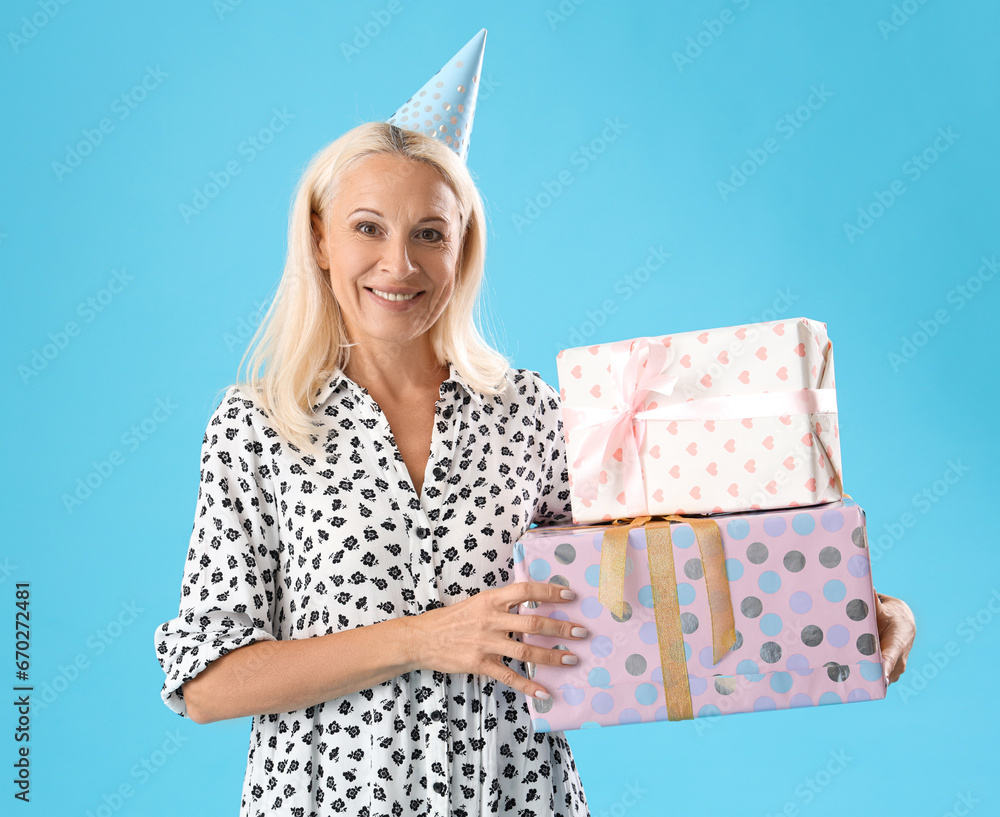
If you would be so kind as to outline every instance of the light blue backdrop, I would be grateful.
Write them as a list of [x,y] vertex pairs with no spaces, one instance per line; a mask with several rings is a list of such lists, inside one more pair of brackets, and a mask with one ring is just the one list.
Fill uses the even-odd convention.
[[[755,0],[653,3],[318,3],[217,2],[144,4],[11,0],[0,13],[0,97],[5,115],[0,254],[7,294],[3,319],[6,530],[0,599],[12,625],[17,581],[31,587],[32,802],[34,814],[236,814],[250,720],[199,726],[173,715],[158,699],[163,678],[153,651],[153,628],[175,614],[197,492],[200,439],[221,387],[231,382],[260,305],[269,299],[282,269],[288,205],[298,174],[317,149],[360,121],[386,118],[482,26],[490,31],[470,157],[491,218],[486,300],[496,338],[515,361],[556,383],[555,352],[565,346],[801,315],[825,321],[835,344],[846,487],[868,511],[876,588],[909,601],[920,627],[907,672],[884,702],[568,733],[594,814],[943,814],[971,799],[978,814],[998,813],[996,656],[1000,643],[997,525],[996,342],[998,223],[998,7],[988,2],[759,3]],[[0,756],[11,781],[16,711],[6,707]],[[15,687],[13,626],[3,628],[4,677]],[[89,478],[90,497],[66,501]]]

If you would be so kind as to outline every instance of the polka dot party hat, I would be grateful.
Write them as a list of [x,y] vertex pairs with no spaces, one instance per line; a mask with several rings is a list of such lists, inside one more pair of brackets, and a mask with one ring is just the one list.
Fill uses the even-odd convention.
[[467,159],[487,33],[484,27],[387,121],[403,129],[419,130],[448,144],[463,160]]

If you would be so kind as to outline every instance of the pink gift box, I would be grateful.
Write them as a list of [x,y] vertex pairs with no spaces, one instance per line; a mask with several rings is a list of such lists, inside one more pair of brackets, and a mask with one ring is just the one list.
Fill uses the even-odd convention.
[[[713,664],[711,615],[699,547],[689,523],[674,523],[671,528],[676,585],[693,717],[883,699],[885,691],[863,510],[850,498],[825,505],[713,517],[720,529],[736,633],[735,645]],[[646,544],[647,531],[637,527],[628,532],[623,617],[617,618],[598,601],[602,544],[608,525],[584,527],[556,526],[529,529],[514,546],[514,580],[546,581],[573,588],[576,599],[559,603],[537,603],[532,613],[586,625],[590,636],[581,640],[520,633],[523,643],[569,650],[580,659],[576,666],[525,664],[525,671],[552,694],[551,700],[528,699],[536,731],[553,731],[668,720]]]
[[722,513],[817,504],[839,500],[843,497],[832,346],[823,323],[801,318],[564,349],[556,356],[570,474],[573,518],[578,524],[649,515]]

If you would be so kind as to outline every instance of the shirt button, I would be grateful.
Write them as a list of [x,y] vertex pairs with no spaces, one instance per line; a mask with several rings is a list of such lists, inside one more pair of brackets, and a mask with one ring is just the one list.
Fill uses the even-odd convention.
[[445,471],[439,467],[435,467],[432,472],[435,478],[441,480],[445,475]]
[[430,534],[430,529],[423,527],[416,527],[416,533],[417,537],[421,539],[427,538]]
[[440,711],[436,710],[431,713],[432,720],[438,721],[442,720],[443,717]]
[[444,783],[440,782],[437,782],[433,784],[434,791],[440,795],[444,795],[446,792],[446,787]]

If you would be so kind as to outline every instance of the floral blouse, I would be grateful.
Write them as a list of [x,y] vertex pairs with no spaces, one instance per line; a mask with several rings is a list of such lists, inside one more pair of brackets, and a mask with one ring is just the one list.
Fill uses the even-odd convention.
[[[187,717],[182,685],[215,659],[243,645],[263,640],[309,638],[449,605],[513,580],[513,545],[531,524],[570,522],[571,513],[559,394],[533,371],[509,368],[505,393],[491,398],[470,388],[451,365],[450,377],[441,385],[422,495],[417,495],[386,418],[369,393],[338,370],[316,395],[314,410],[326,456],[319,460],[286,441],[270,426],[268,414],[237,386],[230,387],[209,421],[202,443],[199,494],[181,588],[179,614],[155,629],[155,649],[166,678],[160,694],[168,708]],[[525,696],[487,675],[414,670],[362,690],[295,711],[257,714],[253,717],[240,817],[334,815],[468,817],[511,811],[522,817],[590,814],[577,768],[564,732],[535,733]],[[504,656],[503,662],[526,676],[525,663]]]

